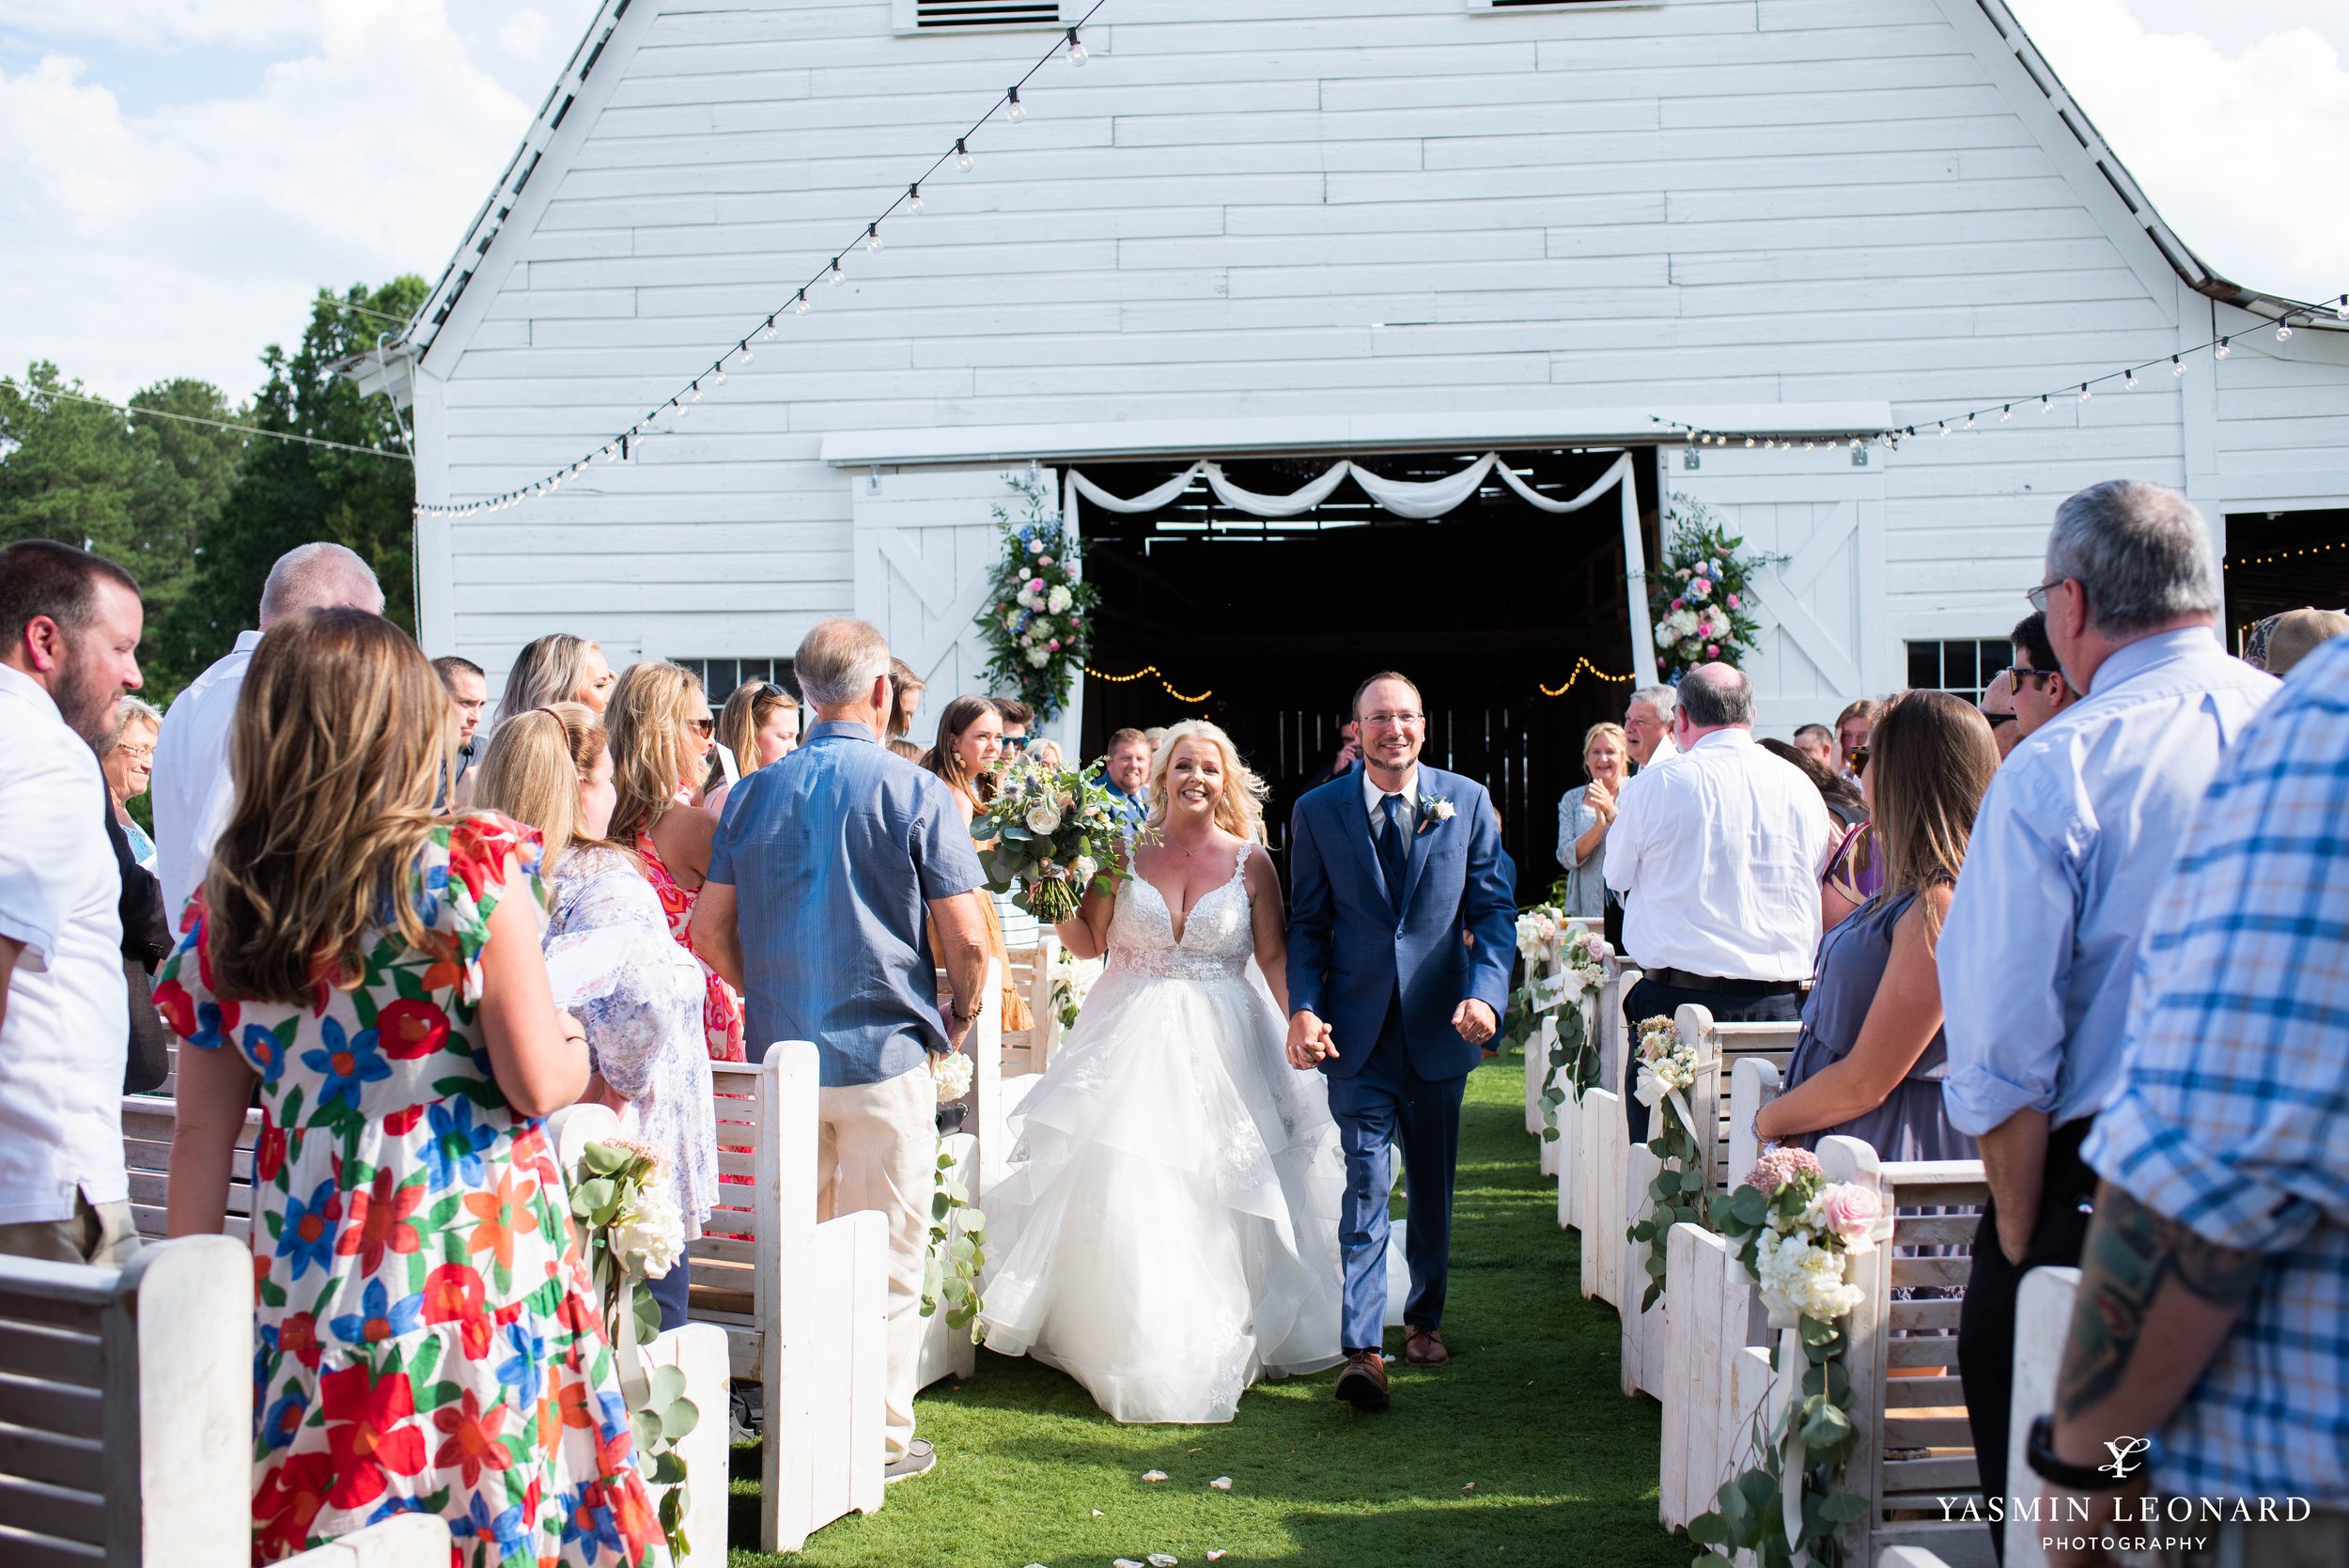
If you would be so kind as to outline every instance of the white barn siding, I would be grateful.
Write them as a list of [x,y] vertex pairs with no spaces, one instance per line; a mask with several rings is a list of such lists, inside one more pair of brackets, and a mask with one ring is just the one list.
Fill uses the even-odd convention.
[[[828,432],[947,427],[1608,409],[1671,415],[1696,405],[1889,401],[1900,421],[2169,353],[2206,335],[2211,307],[2179,282],[1972,0],[1673,0],[1623,8],[1477,10],[1461,0],[1112,0],[1086,34],[1092,66],[1047,65],[1027,93],[1029,118],[975,137],[976,170],[927,181],[926,212],[886,224],[882,254],[848,253],[848,275],[630,466],[594,468],[552,497],[428,533],[426,637],[501,670],[522,639],[559,626],[669,657],[786,655],[811,621],[875,599],[854,538],[863,478],[819,460]],[[1045,46],[1039,30],[898,35],[888,1],[637,0],[426,362],[417,395],[425,499],[467,499],[536,477],[623,427],[780,303]],[[2142,387],[1867,457],[1862,549],[1817,583],[1842,658],[1773,651],[1780,720],[1902,680],[1905,639],[2000,635],[2021,611],[2053,502],[2085,482],[2125,474],[2192,486],[2201,497],[2337,465],[2349,413],[2341,345],[2305,332],[2280,359],[2248,346],[2223,367],[2223,394],[2149,375]],[[1801,536],[1851,489],[1848,466],[1728,450],[1669,483],[1752,512],[1757,539]]]

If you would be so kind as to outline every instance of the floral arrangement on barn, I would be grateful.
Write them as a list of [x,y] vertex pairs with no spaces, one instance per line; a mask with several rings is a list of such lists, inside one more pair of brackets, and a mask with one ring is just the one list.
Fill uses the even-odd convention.
[[1654,1202],[1650,1216],[1627,1226],[1627,1240],[1647,1246],[1645,1267],[1649,1281],[1640,1307],[1645,1312],[1665,1292],[1668,1259],[1667,1240],[1674,1224],[1687,1222],[1709,1228],[1710,1195],[1706,1187],[1704,1159],[1687,1091],[1699,1078],[1694,1047],[1681,1038],[1672,1018],[1657,1015],[1642,1021],[1638,1028],[1638,1069],[1634,1094],[1653,1112],[1653,1134],[1646,1146],[1661,1164],[1647,1189]]
[[1597,1082],[1600,1063],[1591,1004],[1604,982],[1611,949],[1603,937],[1585,925],[1569,924],[1560,908],[1546,903],[1519,912],[1515,934],[1525,977],[1509,1001],[1506,1032],[1527,1051],[1529,1063],[1540,1081],[1535,1099],[1541,1108],[1543,1141],[1554,1142],[1560,1136],[1556,1116],[1569,1091],[1577,1102]]
[[1040,921],[1052,924],[1072,918],[1084,893],[1097,882],[1105,888],[1121,833],[1116,807],[1097,770],[1053,769],[1023,758],[1003,765],[995,774],[995,795],[972,821],[972,836],[986,846],[979,856],[991,891],[1011,891],[1015,904]]
[[1008,481],[1020,499],[1020,517],[1015,520],[1008,506],[998,505],[991,509],[1002,535],[1003,559],[997,567],[987,603],[975,620],[990,649],[987,675],[991,691],[1016,693],[1048,722],[1064,710],[1073,681],[1082,669],[1092,636],[1091,615],[1098,601],[1098,589],[1080,578],[1077,544],[1055,514],[1050,483],[1033,472]]
[[1743,537],[1730,535],[1719,515],[1701,502],[1676,491],[1671,498],[1670,534],[1661,568],[1648,578],[1650,611],[1659,668],[1665,678],[1674,682],[1699,664],[1715,660],[1739,666],[1751,652],[1761,629],[1752,613],[1754,577],[1765,567],[1784,558],[1746,551]]
[[1798,1353],[1804,1360],[1799,1394],[1756,1422],[1761,1463],[1719,1488],[1716,1509],[1690,1521],[1690,1540],[1725,1557],[1748,1553],[1767,1567],[1803,1561],[1829,1568],[1845,1560],[1836,1531],[1865,1515],[1867,1499],[1842,1488],[1843,1471],[1858,1436],[1851,1415],[1853,1393],[1843,1362],[1846,1342],[1839,1322],[1860,1301],[1862,1292],[1848,1281],[1848,1258],[1870,1251],[1882,1237],[1884,1218],[1875,1192],[1855,1184],[1828,1182],[1816,1156],[1797,1148],[1770,1149],[1716,1211],[1720,1234],[1735,1244],[1781,1337],[1773,1363],[1782,1371]]

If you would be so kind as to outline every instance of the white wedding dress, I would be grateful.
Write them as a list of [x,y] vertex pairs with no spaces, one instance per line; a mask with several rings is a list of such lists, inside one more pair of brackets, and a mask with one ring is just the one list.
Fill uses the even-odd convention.
[[1268,991],[1249,968],[1254,938],[1242,852],[1229,880],[1197,900],[1178,938],[1164,897],[1144,878],[1128,877],[1116,895],[1106,966],[1067,1038],[1012,1121],[1018,1134],[1007,1178],[986,1196],[991,1262],[983,1313],[990,1350],[1033,1356],[1083,1382],[1103,1410],[1121,1422],[1225,1422],[1233,1419],[1240,1393],[1259,1377],[1315,1372],[1340,1362],[1340,1271],[1336,1235],[1346,1170],[1321,1075],[1295,1071],[1283,1056],[1284,1026]]

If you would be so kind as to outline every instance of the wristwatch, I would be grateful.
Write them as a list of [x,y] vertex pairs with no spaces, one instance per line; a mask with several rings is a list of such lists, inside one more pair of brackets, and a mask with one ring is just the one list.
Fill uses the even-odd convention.
[[2025,1454],[2028,1466],[2040,1478],[2068,1491],[2090,1494],[2116,1491],[2127,1486],[2138,1470],[2117,1477],[2109,1466],[2075,1465],[2059,1458],[2052,1450],[2052,1419],[2044,1413],[2030,1424]]

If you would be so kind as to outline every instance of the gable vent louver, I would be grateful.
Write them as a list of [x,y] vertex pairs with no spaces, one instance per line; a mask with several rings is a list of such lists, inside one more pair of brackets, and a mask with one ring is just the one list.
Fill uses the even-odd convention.
[[923,29],[1033,24],[1052,25],[1059,24],[1059,0],[916,0],[915,12],[916,26]]

